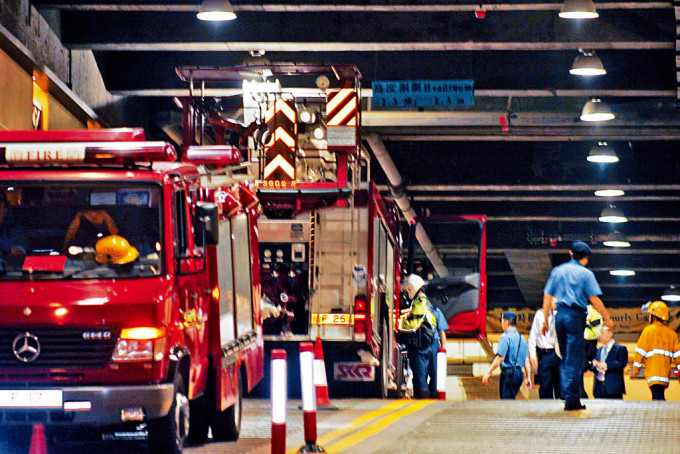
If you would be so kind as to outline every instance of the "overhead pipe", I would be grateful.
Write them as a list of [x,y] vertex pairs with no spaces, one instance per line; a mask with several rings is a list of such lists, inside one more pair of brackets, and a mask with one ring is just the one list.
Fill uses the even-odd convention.
[[[397,205],[409,223],[415,222],[416,214],[405,192],[402,178],[381,139],[377,134],[368,134],[364,136],[386,175],[390,183],[390,192],[394,198]],[[435,248],[422,225],[418,223],[415,228],[415,236],[429,261],[431,262],[437,274],[441,277],[447,277],[449,273],[441,257]]]

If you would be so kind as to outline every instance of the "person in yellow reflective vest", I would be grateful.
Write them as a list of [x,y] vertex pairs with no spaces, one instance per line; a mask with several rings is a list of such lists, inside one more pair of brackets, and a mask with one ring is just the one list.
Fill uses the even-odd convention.
[[650,324],[643,329],[636,346],[632,374],[634,378],[638,375],[640,367],[644,366],[644,375],[652,395],[652,400],[665,400],[665,391],[669,384],[670,380],[671,366],[677,364],[680,357],[680,341],[677,335],[666,323],[669,319],[669,311],[667,305],[661,301],[651,303],[648,310],[650,314]]
[[588,396],[585,390],[583,382],[583,373],[594,368],[592,362],[594,360],[597,353],[597,344],[603,325],[602,323],[603,319],[601,314],[594,308],[592,304],[588,303],[587,308],[586,323],[584,331],[584,346],[585,354],[583,368],[583,372],[580,379],[580,390],[581,398],[587,398]]
[[408,276],[402,284],[402,290],[406,295],[411,304],[410,308],[403,310],[399,322],[399,342],[406,345],[409,361],[413,374],[414,398],[430,398],[430,393],[427,380],[428,370],[434,370],[436,375],[436,358],[432,344],[437,341],[435,334],[437,327],[437,321],[429,301],[422,290],[426,282],[418,276],[413,274]]

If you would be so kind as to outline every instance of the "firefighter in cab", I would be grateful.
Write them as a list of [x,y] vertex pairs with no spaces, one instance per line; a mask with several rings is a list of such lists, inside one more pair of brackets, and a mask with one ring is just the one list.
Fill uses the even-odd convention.
[[671,366],[676,364],[680,358],[680,342],[677,335],[667,324],[669,317],[669,309],[663,301],[654,301],[649,306],[648,310],[650,314],[650,324],[644,328],[638,340],[635,350],[635,356],[632,371],[632,378],[637,377],[640,368],[644,366],[644,375],[652,395],[652,400],[665,400],[665,390],[669,386]]
[[402,309],[399,325],[398,341],[406,346],[409,361],[413,374],[414,398],[430,398],[430,393],[427,379],[429,374],[431,380],[436,380],[436,357],[433,352],[432,346],[436,339],[437,321],[432,307],[423,290],[425,283],[420,276],[411,273],[402,284],[402,290],[410,303],[410,307]]

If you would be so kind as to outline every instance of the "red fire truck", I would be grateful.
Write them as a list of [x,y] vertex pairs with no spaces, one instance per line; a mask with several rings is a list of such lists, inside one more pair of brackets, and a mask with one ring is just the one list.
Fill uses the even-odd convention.
[[[290,389],[300,382],[295,377],[299,342],[322,339],[330,394],[349,394],[398,395],[404,392],[404,367],[401,350],[395,339],[395,320],[399,303],[400,259],[401,242],[396,205],[390,200],[384,199],[370,181],[370,158],[361,146],[360,127],[361,113],[360,74],[356,67],[349,65],[268,64],[226,68],[178,68],[178,76],[190,84],[190,97],[180,101],[184,108],[185,141],[201,140],[239,146],[243,155],[249,155],[250,176],[255,182],[263,213],[259,220],[260,246],[260,270],[263,298],[263,325],[266,352],[274,348],[289,350]],[[234,106],[231,95],[241,87],[244,104]],[[241,113],[237,119],[229,116],[234,110]],[[208,89],[218,97],[205,98]]]
[[[259,256],[257,238],[257,197],[247,186],[225,176],[230,167],[242,165],[240,154],[232,147],[190,147],[184,151],[184,162],[177,162],[174,148],[169,143],[146,141],[142,130],[133,129],[0,132],[0,425],[7,426],[43,422],[55,437],[75,427],[80,433],[88,426],[105,439],[147,439],[150,453],[180,453],[187,437],[199,442],[206,439],[209,428],[217,440],[237,439],[240,430],[242,393],[251,389],[263,378],[263,343],[260,311]],[[221,169],[219,182],[204,168],[217,163]]]

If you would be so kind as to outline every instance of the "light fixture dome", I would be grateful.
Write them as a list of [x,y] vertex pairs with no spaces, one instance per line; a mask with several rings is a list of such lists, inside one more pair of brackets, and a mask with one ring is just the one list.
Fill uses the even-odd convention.
[[612,204],[608,205],[610,206],[605,207],[600,216],[598,221],[609,223],[622,223],[628,221],[625,215],[621,209]]
[[580,116],[580,120],[586,122],[593,122],[614,120],[615,116],[607,104],[598,99],[593,98],[586,102],[583,108]]
[[625,191],[618,189],[599,189],[601,190],[596,190],[594,191],[594,195],[598,197],[617,197],[625,195]]
[[597,76],[606,74],[606,71],[600,58],[592,51],[586,51],[579,49],[580,53],[574,61],[570,72],[572,75],[587,76]]
[[587,158],[588,162],[603,163],[614,163],[619,161],[619,159],[615,152],[616,151],[605,142],[598,142],[597,145],[592,147]]
[[603,245],[609,247],[631,247],[630,242],[628,242],[622,234],[622,233],[618,231],[614,231],[613,235],[612,235],[611,239],[603,241]]
[[676,286],[672,285],[669,288],[664,291],[661,297],[662,300],[669,302],[680,302],[680,289],[676,288]]
[[198,10],[197,17],[199,20],[210,21],[228,21],[236,19],[236,15],[232,6],[228,0],[203,0],[200,5]]
[[591,19],[599,17],[592,0],[566,0],[559,13],[559,17],[567,19]]

